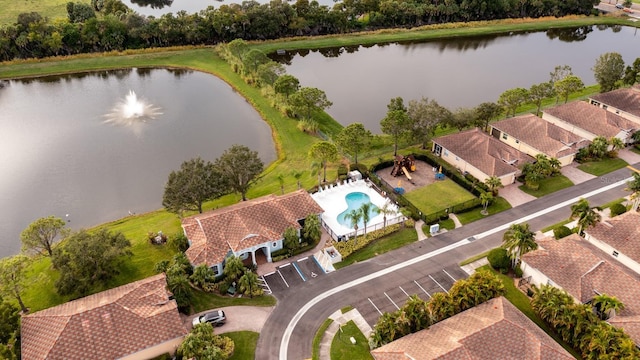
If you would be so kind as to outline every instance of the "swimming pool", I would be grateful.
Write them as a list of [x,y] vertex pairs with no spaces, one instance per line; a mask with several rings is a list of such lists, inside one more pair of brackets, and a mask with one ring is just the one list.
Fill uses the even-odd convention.
[[[337,219],[338,223],[349,228],[353,228],[353,224],[351,219],[345,219],[345,215],[349,213],[353,210],[358,210],[363,204],[367,203],[371,204],[371,206],[368,213],[369,217],[369,225],[371,220],[380,213],[378,211],[379,207],[372,203],[371,202],[369,195],[362,192],[351,192],[345,196],[345,198],[348,208],[344,211],[338,215]],[[364,222],[362,217],[357,224],[358,228],[364,228]]]

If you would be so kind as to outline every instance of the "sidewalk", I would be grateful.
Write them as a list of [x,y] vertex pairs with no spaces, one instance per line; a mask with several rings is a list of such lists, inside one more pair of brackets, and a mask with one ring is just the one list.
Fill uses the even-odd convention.
[[321,227],[321,239],[316,247],[303,253],[293,256],[278,262],[264,263],[259,265],[257,271],[258,276],[260,276],[274,272],[275,272],[276,268],[280,266],[285,264],[294,262],[302,258],[311,256],[316,253],[316,252],[325,248],[325,245],[331,242],[330,235]]
[[341,326],[352,320],[368,340],[373,330],[371,327],[357,310],[355,308],[343,314],[340,309],[328,317],[333,320],[333,321],[327,329],[324,334],[321,341],[319,351],[319,358],[322,360],[330,360],[330,354],[331,344],[335,336],[338,332]]

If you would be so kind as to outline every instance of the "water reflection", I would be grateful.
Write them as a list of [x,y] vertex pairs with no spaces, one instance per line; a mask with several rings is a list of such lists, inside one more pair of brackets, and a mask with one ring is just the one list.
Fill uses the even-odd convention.
[[153,9],[161,9],[165,7],[171,6],[173,2],[173,0],[131,0],[131,2],[139,6],[144,7],[149,7]]
[[546,32],[548,39],[557,39],[564,42],[568,42],[583,41],[587,39],[587,35],[593,31],[593,26],[583,26],[578,28],[570,29],[551,29]]

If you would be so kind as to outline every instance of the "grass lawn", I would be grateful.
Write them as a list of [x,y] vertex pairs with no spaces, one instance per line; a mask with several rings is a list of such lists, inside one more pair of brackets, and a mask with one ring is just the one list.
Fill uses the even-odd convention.
[[[52,23],[52,20],[60,18],[67,18],[67,14],[66,5],[69,0],[22,0],[18,1],[8,0],[0,0],[0,8],[4,9],[0,13],[0,26],[7,24],[12,24],[16,22],[19,14],[31,12],[37,12],[44,17],[48,18]],[[76,2],[90,4],[91,0],[73,0]]]
[[599,161],[592,162],[588,162],[578,165],[578,169],[579,169],[585,172],[596,176],[600,176],[622,168],[623,168],[629,164],[622,159],[618,158],[606,158]]
[[335,269],[339,269],[357,262],[366,260],[387,252],[404,246],[417,241],[417,232],[412,228],[406,228],[392,234],[376,240],[371,243],[364,248],[353,253],[338,263],[334,264]]
[[488,265],[486,265],[478,269],[485,269],[490,271],[500,278],[504,285],[506,290],[506,298],[524,314],[555,340],[559,344],[575,357],[578,359],[582,358],[578,353],[560,338],[534,311],[531,306],[530,299],[516,287],[512,278],[496,271]]
[[539,184],[539,188],[536,190],[529,189],[526,185],[521,185],[519,189],[535,197],[540,197],[554,192],[575,185],[568,178],[563,175],[559,175],[551,177],[542,180]]
[[[369,351],[370,351],[368,343],[365,337],[357,326],[353,321],[349,321],[335,335],[331,345],[330,356],[331,359],[339,360],[346,359],[356,360],[367,359],[373,359]],[[356,341],[355,345],[351,343],[350,338],[354,337]]]
[[459,266],[463,266],[471,263],[480,259],[487,257],[489,253],[492,250],[488,250],[488,251],[481,253],[465,260],[460,263]]
[[[444,229],[451,230],[455,229],[455,225],[452,219],[445,219],[447,220],[442,220],[437,223],[440,225],[440,229]],[[422,226],[422,230],[425,235],[429,236],[430,232],[430,226],[432,225],[426,224]]]
[[257,346],[257,342],[260,334],[255,332],[247,331],[241,331],[237,332],[232,332],[219,334],[231,338],[234,342],[234,354],[228,360],[240,360],[255,359],[255,351]]
[[475,198],[473,195],[447,177],[444,181],[439,181],[421,188],[412,191],[405,194],[405,198],[411,202],[415,206],[424,214],[431,214],[449,208],[453,206]]
[[[487,217],[481,214],[482,207],[477,208],[472,210],[457,214],[456,215],[462,224],[464,225],[472,222]],[[487,216],[491,215],[510,209],[511,205],[502,197],[499,197],[494,199],[493,203],[487,207],[488,214]]]
[[574,220],[569,218],[552,225],[546,227],[540,230],[540,231],[544,233],[555,229],[565,225],[569,223]]
[[207,293],[200,291],[194,291],[194,299],[192,302],[193,309],[192,310],[194,314],[209,309],[230,306],[237,306],[241,305],[252,306],[276,306],[276,300],[274,296],[266,295],[251,298],[247,297],[237,297],[223,296],[215,294]]
[[603,210],[609,208],[614,205],[617,204],[623,203],[626,199],[624,198],[619,198],[614,200],[613,200],[604,204],[597,206],[598,209],[602,211]]

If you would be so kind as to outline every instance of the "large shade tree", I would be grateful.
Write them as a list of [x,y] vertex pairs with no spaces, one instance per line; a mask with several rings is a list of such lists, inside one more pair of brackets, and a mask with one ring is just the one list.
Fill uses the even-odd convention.
[[480,127],[486,131],[488,127],[489,122],[502,114],[504,108],[498,104],[493,102],[484,102],[475,107],[475,112],[476,126]]
[[539,115],[541,106],[544,99],[550,97],[554,94],[554,90],[552,82],[543,82],[541,83],[532,85],[529,90],[529,98],[536,106],[536,115]]
[[121,264],[132,255],[130,248],[132,243],[120,232],[112,233],[104,228],[96,233],[92,233],[82,230],[67,237],[64,243],[54,249],[52,260],[53,265],[60,273],[60,277],[56,282],[57,291],[61,295],[85,296],[94,288],[101,286],[118,274]]
[[402,97],[391,98],[390,102],[387,106],[388,110],[386,116],[380,122],[382,132],[393,137],[394,143],[394,155],[396,157],[399,140],[409,132],[410,126],[410,122],[406,107],[404,105]]
[[528,223],[524,223],[520,224],[512,224],[503,235],[503,246],[507,251],[514,265],[515,266],[525,253],[537,249],[538,245],[535,241],[535,234],[531,231]]
[[290,95],[294,94],[300,88],[300,84],[298,79],[292,75],[288,74],[284,74],[279,77],[273,84],[274,90],[276,93],[286,95],[284,96],[288,99]]
[[528,90],[523,88],[516,88],[507,90],[500,95],[497,103],[505,108],[507,116],[515,116],[518,107],[524,103],[528,100],[529,96]]
[[623,79],[625,67],[624,61],[620,53],[614,52],[610,52],[600,55],[592,69],[597,82],[600,86],[600,92],[608,92],[617,88],[618,87],[617,83]]
[[15,299],[24,313],[29,311],[22,298],[24,292],[28,286],[35,282],[36,277],[27,276],[26,269],[30,259],[24,255],[20,254],[17,255],[0,259],[0,295]]
[[328,100],[325,92],[317,88],[303,87],[296,92],[290,95],[288,99],[289,103],[297,114],[301,115],[307,119],[311,119],[312,112],[323,110],[331,106],[332,102]]
[[220,175],[228,188],[242,195],[242,201],[246,201],[246,194],[248,190],[253,184],[259,180],[259,174],[264,170],[264,165],[257,152],[252,150],[245,146],[237,144],[226,150],[215,162],[214,165]]
[[341,130],[336,139],[336,143],[347,152],[353,155],[355,163],[358,164],[358,154],[367,150],[372,138],[371,132],[365,128],[363,124],[359,123],[352,123]]
[[452,115],[450,111],[436,102],[435,100],[423,97],[419,100],[410,100],[408,104],[407,113],[409,122],[408,127],[413,140],[420,143],[424,150],[438,127],[449,123]]
[[328,141],[321,141],[316,143],[310,148],[309,153],[309,157],[319,162],[323,170],[323,182],[326,182],[326,173],[327,163],[335,161],[338,159],[338,154],[337,147],[332,143]]
[[26,252],[30,252],[45,253],[51,256],[53,252],[53,245],[58,236],[63,237],[68,235],[68,230],[65,228],[66,222],[58,217],[50,216],[48,217],[40,218],[33,222],[25,229],[21,232],[20,236],[22,243],[22,250]]
[[210,162],[197,157],[182,163],[180,170],[171,172],[165,186],[163,198],[163,206],[169,211],[174,213],[181,214],[185,211],[197,211],[202,214],[202,206],[203,202],[217,198],[221,196],[227,192],[227,185],[223,180],[221,172]]
[[565,103],[569,102],[568,101],[569,95],[578,91],[584,88],[584,84],[582,80],[578,77],[574,75],[568,75],[560,80],[554,83],[554,90],[559,97],[563,98]]

